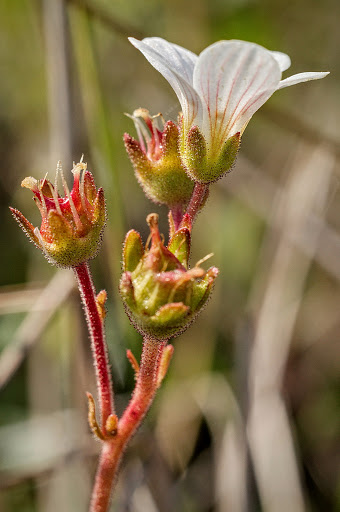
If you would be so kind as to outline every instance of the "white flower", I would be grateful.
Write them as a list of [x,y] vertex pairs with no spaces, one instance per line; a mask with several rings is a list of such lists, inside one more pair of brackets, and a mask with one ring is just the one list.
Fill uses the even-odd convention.
[[130,42],[143,53],[147,59],[167,80],[175,91],[182,108],[183,118],[181,151],[185,153],[190,130],[195,126],[203,136],[206,145],[205,150],[208,162],[216,164],[220,158],[225,142],[237,134],[239,138],[252,116],[269,98],[276,90],[302,82],[323,78],[328,72],[311,72],[299,73],[281,81],[282,72],[289,68],[291,62],[289,56],[283,53],[270,51],[254,43],[235,40],[216,42],[201,52],[199,56],[186,49],[160,38],[152,37],[139,41],[130,37]]

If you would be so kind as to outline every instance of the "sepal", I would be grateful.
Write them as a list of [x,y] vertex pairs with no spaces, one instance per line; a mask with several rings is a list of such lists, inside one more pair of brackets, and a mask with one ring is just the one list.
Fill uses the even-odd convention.
[[168,371],[171,360],[173,355],[174,349],[173,345],[170,344],[165,346],[162,355],[160,363],[159,368],[157,379],[157,387],[159,388]]
[[130,230],[127,234],[124,242],[123,249],[123,270],[133,272],[137,266],[144,253],[144,249],[142,241],[139,233],[134,230]]
[[[186,138],[182,139],[181,156],[187,172],[191,179],[197,181],[201,181],[204,176],[207,151],[206,141],[198,126],[192,126],[188,132]],[[203,168],[203,177],[202,174],[202,166]]]
[[204,137],[197,126],[193,126],[189,131],[186,138],[182,144],[182,160],[188,174],[192,180],[204,184],[208,184],[218,180],[226,173],[230,171],[235,162],[240,145],[241,134],[239,132],[229,138],[223,143],[221,148],[211,147],[208,148]]
[[18,223],[19,225],[26,235],[30,240],[32,242],[39,248],[41,249],[42,247],[39,240],[38,236],[36,235],[34,226],[28,221],[20,211],[14,208],[10,207],[11,212],[14,218]]
[[215,280],[219,273],[218,267],[210,267],[202,279],[198,284],[193,291],[192,299],[192,303],[194,308],[201,308],[206,302],[210,296],[211,291]]
[[136,303],[134,293],[134,285],[133,287],[131,272],[124,272],[122,275],[120,283],[120,292],[123,300],[126,305],[131,309],[135,309],[136,305]]
[[151,317],[151,321],[155,322],[155,326],[160,326],[161,329],[164,324],[171,328],[171,327],[176,326],[182,322],[184,318],[188,315],[190,308],[182,303],[170,303],[162,306],[157,310],[156,314]]
[[171,239],[168,247],[169,249],[185,268],[188,268],[188,264],[190,253],[191,238],[191,234],[189,228],[184,227],[177,230],[174,234]]
[[97,294],[96,299],[96,303],[98,311],[100,317],[102,322],[103,322],[106,316],[106,312],[107,313],[105,305],[107,300],[107,294],[106,290],[102,290]]

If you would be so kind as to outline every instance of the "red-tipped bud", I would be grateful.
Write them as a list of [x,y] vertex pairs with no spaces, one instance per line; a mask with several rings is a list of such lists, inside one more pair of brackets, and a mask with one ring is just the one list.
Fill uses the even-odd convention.
[[179,208],[184,209],[190,199],[194,184],[186,173],[181,161],[178,148],[179,138],[178,128],[172,121],[168,121],[161,128],[162,119],[161,115],[151,117],[146,109],[137,109],[131,117],[135,124],[139,140],[135,140],[128,134],[123,135],[126,149],[135,171],[136,176],[146,195],[156,203],[165,204],[171,208]]
[[[63,176],[61,168],[58,163],[56,178],[54,185],[45,178],[41,180],[37,180],[31,177],[25,178],[22,183],[23,187],[28,188],[33,192],[35,201],[41,213],[42,221],[40,229],[34,227],[18,210],[11,208],[13,215],[29,238],[39,247],[50,262],[63,267],[69,267],[76,266],[94,257],[97,253],[100,246],[106,215],[104,194],[101,188],[97,191],[92,174],[87,169],[87,165],[81,161],[72,170],[75,179],[71,193]],[[57,187],[58,176],[60,172],[65,196],[61,197],[58,192]]]

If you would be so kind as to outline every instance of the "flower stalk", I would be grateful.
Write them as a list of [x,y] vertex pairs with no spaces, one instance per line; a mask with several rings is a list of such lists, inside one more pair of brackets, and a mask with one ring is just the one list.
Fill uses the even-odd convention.
[[192,224],[196,216],[199,212],[208,196],[209,192],[209,185],[197,182],[196,182],[186,213],[190,218]]
[[[87,262],[73,268],[76,276],[84,309],[91,341],[91,345],[96,373],[97,388],[101,414],[101,430],[104,437],[108,434],[106,424],[109,417],[114,414],[114,403],[111,376],[105,339],[102,311],[103,307],[100,300],[98,301],[93,284],[89,267]],[[102,294],[100,292],[99,300]]]

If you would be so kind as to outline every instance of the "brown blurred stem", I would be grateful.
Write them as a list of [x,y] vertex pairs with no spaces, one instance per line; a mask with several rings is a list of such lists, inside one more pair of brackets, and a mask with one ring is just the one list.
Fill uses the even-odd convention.
[[140,425],[148,410],[155,396],[159,383],[158,377],[160,364],[166,341],[159,341],[151,338],[145,337],[143,343],[143,348],[140,367],[135,388],[130,402],[118,424],[117,432],[115,436],[104,440],[91,501],[90,512],[107,512],[114,483],[125,448],[129,441]]
[[31,306],[27,314],[16,330],[10,343],[2,351],[0,357],[0,390],[8,383],[23,361],[29,353],[31,349],[39,340],[42,334],[60,306],[64,303],[71,294],[74,288],[74,282],[70,277],[68,271],[59,270],[55,275],[41,291],[36,299],[31,301]]
[[65,2],[58,0],[43,0],[43,13],[44,25],[46,65],[48,89],[49,123],[50,139],[50,149],[51,161],[54,164],[59,160],[66,163],[72,162],[72,117],[70,64],[69,35]]

